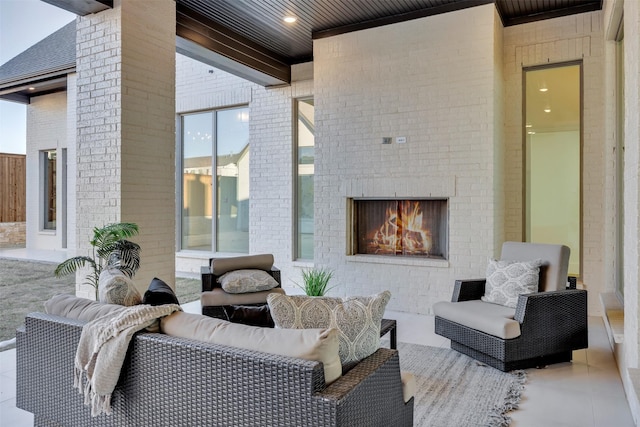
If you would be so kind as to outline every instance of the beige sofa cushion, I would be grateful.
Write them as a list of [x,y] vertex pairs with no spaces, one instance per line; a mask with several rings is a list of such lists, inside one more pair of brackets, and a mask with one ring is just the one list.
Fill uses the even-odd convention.
[[291,330],[256,327],[231,323],[223,320],[200,315],[181,312],[176,312],[160,320],[160,330],[168,335],[262,352],[322,362],[324,366],[325,381],[329,383],[334,381],[341,376],[342,369],[338,352],[338,338],[336,329],[317,329]]
[[433,307],[434,314],[440,317],[503,339],[510,339],[518,337],[521,333],[519,324],[514,318],[516,309],[500,305],[485,302],[478,300],[472,301],[454,302],[447,302],[443,301],[435,303]]
[[285,294],[284,288],[274,288],[270,290],[241,294],[231,294],[226,292],[220,288],[215,288],[210,291],[202,292],[201,295],[201,306],[208,306],[239,305],[255,304],[267,302],[267,296],[272,293]]
[[95,301],[66,294],[62,294],[54,296],[44,303],[45,313],[78,320],[87,321],[87,322],[119,310],[124,310],[125,306],[114,304],[108,304],[100,303]]

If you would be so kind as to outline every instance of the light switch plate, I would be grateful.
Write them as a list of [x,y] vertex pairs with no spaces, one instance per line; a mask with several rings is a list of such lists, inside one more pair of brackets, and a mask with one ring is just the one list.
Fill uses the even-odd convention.
[[402,144],[407,142],[407,138],[403,136],[400,136],[396,137],[396,143],[401,144]]

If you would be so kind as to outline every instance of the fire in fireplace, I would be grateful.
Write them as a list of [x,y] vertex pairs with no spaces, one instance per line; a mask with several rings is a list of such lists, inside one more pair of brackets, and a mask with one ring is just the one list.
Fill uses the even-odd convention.
[[358,254],[420,257],[442,259],[447,259],[448,255],[447,239],[448,235],[448,218],[447,199],[414,199],[392,200],[351,199],[352,213],[351,254]]

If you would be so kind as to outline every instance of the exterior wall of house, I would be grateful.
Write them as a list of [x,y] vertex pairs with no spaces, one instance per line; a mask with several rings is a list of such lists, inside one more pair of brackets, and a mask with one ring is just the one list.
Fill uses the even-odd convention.
[[592,315],[600,314],[601,310],[598,293],[614,290],[614,267],[610,257],[615,253],[615,224],[612,220],[612,203],[604,203],[607,197],[615,196],[614,138],[611,127],[615,124],[606,120],[606,103],[605,55],[602,11],[598,11],[507,27],[504,30],[504,63],[503,67],[505,86],[505,151],[506,240],[521,240],[523,235],[523,193],[522,92],[523,68],[540,65],[582,60],[583,70],[582,223],[582,279],[585,289],[590,291],[589,310]]
[[[31,124],[27,127],[26,161],[27,165],[26,188],[27,197],[26,202],[26,247],[33,249],[58,250],[62,248],[63,233],[61,220],[63,212],[62,187],[63,169],[62,150],[67,147],[66,109],[67,101],[67,96],[65,92],[33,97],[27,108],[27,123]],[[57,171],[56,230],[43,230],[43,194],[40,158],[42,150],[55,150],[57,154]],[[37,123],[37,126],[31,125]]]
[[174,277],[175,235],[175,79],[175,2],[171,0],[148,2],[119,0],[112,9],[78,18],[77,25],[77,111],[77,181],[76,224],[78,253],[86,253],[90,248],[88,241],[94,227],[116,222],[135,222],[140,228],[140,235],[133,239],[142,246],[141,267],[134,279],[139,290],[144,291],[154,276],[169,280]]
[[[314,41],[314,74],[316,115],[315,264],[335,269],[336,293],[343,295],[369,294],[389,289],[393,295],[388,308],[429,315],[434,302],[450,299],[455,279],[483,277],[487,260],[499,252],[498,241],[502,240],[501,203],[501,155],[495,152],[501,145],[502,127],[496,114],[501,112],[500,58],[501,30],[494,6],[490,4],[449,13],[351,33]],[[406,198],[441,197],[449,199],[449,259],[444,260],[346,255],[347,223],[347,199],[354,197]],[[406,144],[380,144],[385,136],[406,136]]]

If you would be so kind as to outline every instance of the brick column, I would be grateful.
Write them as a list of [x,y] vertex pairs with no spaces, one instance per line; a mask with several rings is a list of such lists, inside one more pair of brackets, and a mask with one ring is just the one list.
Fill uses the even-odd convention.
[[[173,285],[175,273],[175,2],[171,0],[116,0],[113,9],[79,18],[77,26],[77,114],[76,254],[88,253],[93,228],[116,222],[136,222],[140,228],[140,236],[133,239],[142,246],[142,265],[134,279],[139,290],[144,292],[154,275]],[[91,295],[92,291],[83,287],[76,292],[82,296]]]

